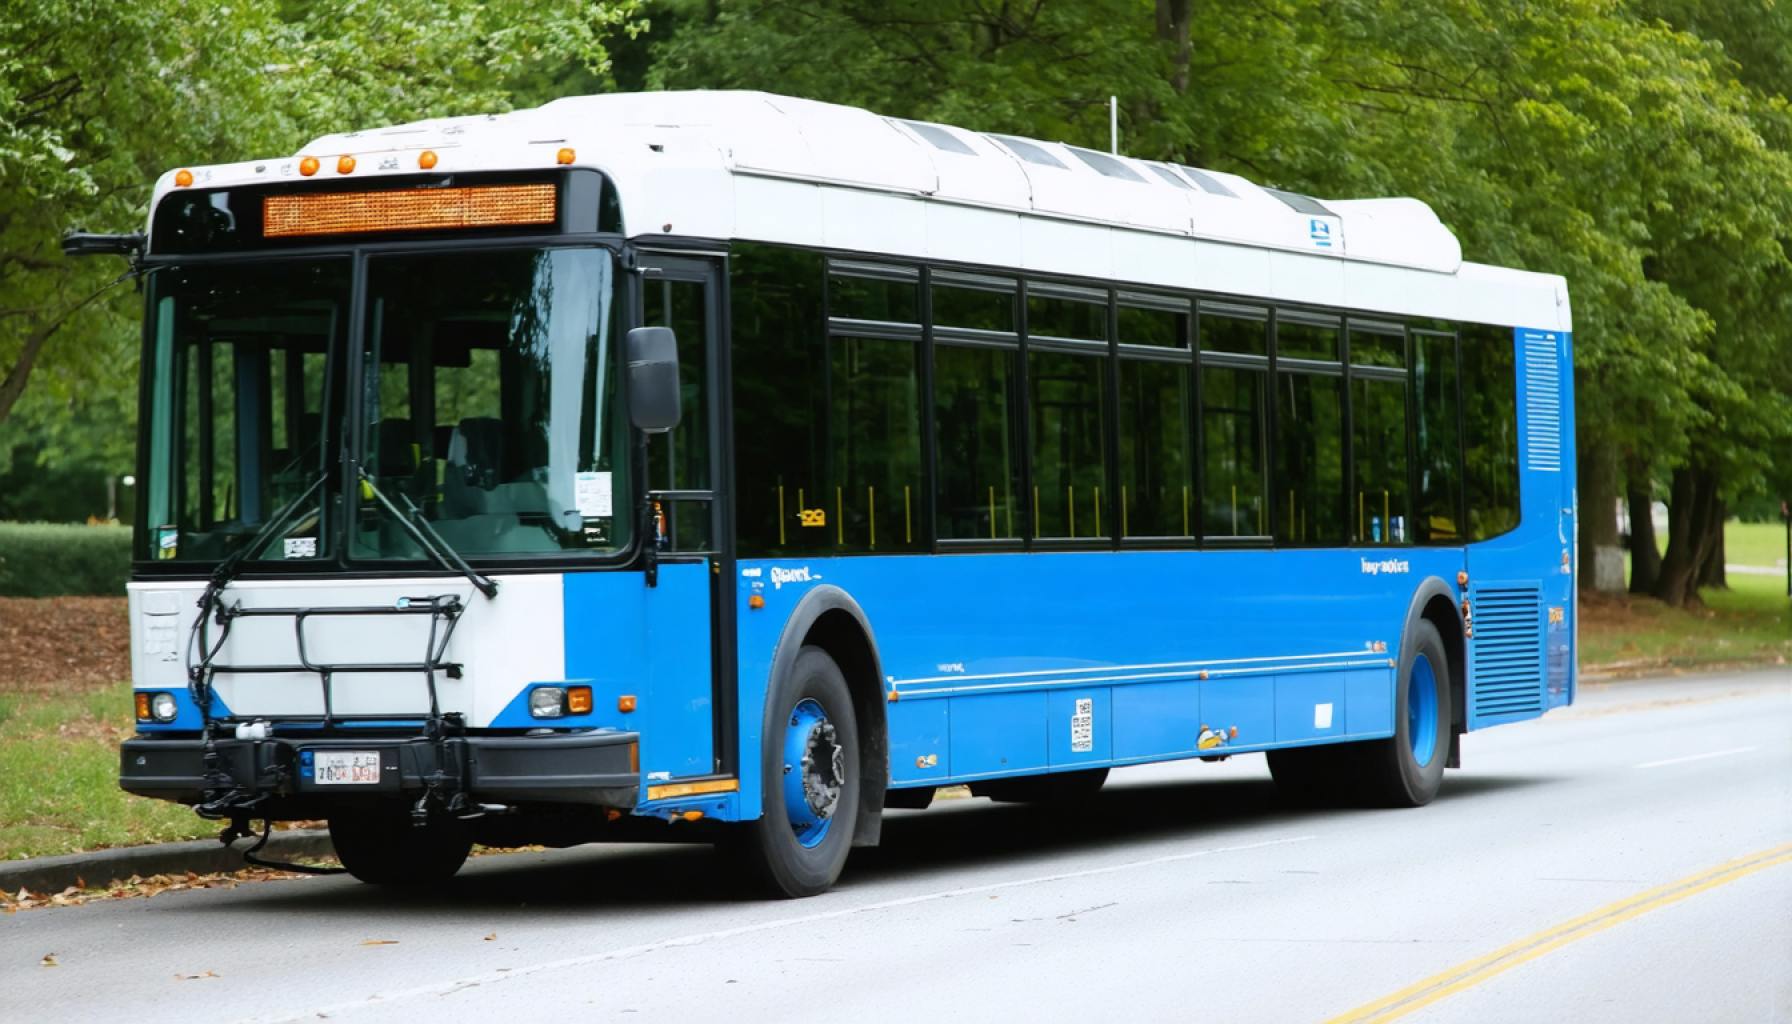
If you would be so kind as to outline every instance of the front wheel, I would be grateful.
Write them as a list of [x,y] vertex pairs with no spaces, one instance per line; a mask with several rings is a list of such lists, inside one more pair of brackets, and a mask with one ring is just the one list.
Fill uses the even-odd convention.
[[756,885],[774,896],[793,898],[824,893],[839,877],[850,849],[858,810],[860,782],[860,744],[850,694],[842,671],[826,651],[814,646],[802,648],[789,672],[774,683],[767,705],[766,727],[762,734],[762,814],[757,820],[736,826],[736,832],[725,841],[726,851]]
[[329,832],[336,855],[350,875],[365,883],[393,886],[419,886],[446,881],[456,874],[470,853],[472,842],[464,823],[450,819],[432,819],[421,827],[414,825],[407,806],[396,806],[382,811],[361,811],[329,817]]

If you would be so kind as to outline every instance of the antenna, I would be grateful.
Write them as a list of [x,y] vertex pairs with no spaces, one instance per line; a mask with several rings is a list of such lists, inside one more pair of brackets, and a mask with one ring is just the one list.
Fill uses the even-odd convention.
[[1117,96],[1110,95],[1110,134],[1111,152],[1115,155],[1119,155],[1118,144],[1118,123]]

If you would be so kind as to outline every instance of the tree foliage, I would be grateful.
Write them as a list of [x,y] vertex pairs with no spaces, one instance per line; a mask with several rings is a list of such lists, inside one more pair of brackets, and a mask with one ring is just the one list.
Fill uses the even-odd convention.
[[[1238,172],[1258,181],[1324,196],[1414,195],[1433,205],[1474,260],[1564,274],[1573,294],[1582,465],[1605,468],[1582,479],[1584,520],[1598,526],[1620,490],[1713,495],[1674,510],[1689,538],[1735,497],[1792,488],[1792,8],[1781,0],[1437,0],[743,0],[638,0],[563,5],[457,0],[285,0],[276,6],[169,0],[117,7],[92,0],[15,0],[0,17],[0,272],[0,422],[35,361],[42,410],[99,389],[129,397],[131,297],[105,287],[117,269],[60,260],[54,240],[67,224],[127,231],[141,222],[148,181],[167,166],[294,150],[309,135],[348,127],[536,102],[553,95],[610,88],[753,88],[863,106],[886,113],[1105,147],[1108,96],[1118,96],[1124,151]],[[1710,482],[1670,487],[1677,470]]]

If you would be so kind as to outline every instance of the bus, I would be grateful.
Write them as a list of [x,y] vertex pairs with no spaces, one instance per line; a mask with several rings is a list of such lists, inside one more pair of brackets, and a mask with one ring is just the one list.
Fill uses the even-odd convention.
[[227,823],[226,841],[283,819],[324,819],[345,870],[370,884],[434,884],[453,876],[471,847],[656,840],[711,842],[774,896],[815,895],[834,884],[852,847],[877,844],[884,808],[924,808],[942,786],[1015,802],[1088,799],[1116,766],[1264,752],[1277,787],[1300,800],[1418,807],[1434,798],[1468,731],[1537,717],[1573,698],[1576,552],[1570,309],[1561,277],[1471,263],[1430,208],[1415,199],[1321,200],[1214,171],[761,93],[693,91],[567,98],[508,114],[440,119],[318,138],[290,157],[174,169],[156,182],[146,235],[69,235],[68,251],[128,254],[145,290],[131,626],[137,732],[121,746],[121,787]]

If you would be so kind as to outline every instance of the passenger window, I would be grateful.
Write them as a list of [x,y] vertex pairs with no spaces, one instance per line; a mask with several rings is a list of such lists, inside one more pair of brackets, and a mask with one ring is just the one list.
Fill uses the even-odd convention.
[[1344,510],[1342,378],[1328,374],[1280,372],[1277,383],[1277,417],[1274,514],[1276,540],[1292,544],[1344,544],[1347,534]]
[[1266,500],[1264,436],[1267,373],[1262,370],[1205,365],[1201,369],[1202,409],[1202,530],[1207,537],[1247,537],[1268,535]]
[[1417,494],[1413,536],[1418,543],[1454,544],[1463,541],[1458,522],[1462,492],[1462,479],[1455,335],[1420,331],[1413,332],[1415,401],[1417,406],[1416,439]]
[[921,418],[917,341],[847,337],[830,338],[828,434],[832,456],[833,493],[823,496],[831,506],[832,539],[839,550],[868,551],[918,550],[925,547],[920,515],[924,506],[922,459]]
[[1353,452],[1355,489],[1353,516],[1353,535],[1359,544],[1406,543],[1410,541],[1407,490],[1406,388],[1404,380],[1357,376],[1352,381]]
[[1034,349],[1028,355],[1033,483],[1032,506],[1034,538],[1097,538],[1107,536],[1113,524],[1111,518],[1104,523],[1102,490],[1105,483],[1106,349],[1075,353]]
[[1190,366],[1186,363],[1145,359],[1122,359],[1119,364],[1120,527],[1122,537],[1192,537],[1193,461],[1189,427],[1192,422],[1192,399],[1189,382]]
[[938,456],[938,528],[941,539],[992,540],[1019,538],[1021,524],[1015,510],[1015,495],[1019,488],[1016,425],[1018,421],[1017,350],[1004,348],[971,348],[942,345],[934,353],[934,410]]
[[1016,297],[1015,282],[1006,279],[954,274],[936,274],[932,295],[932,321],[936,330],[953,328],[984,332],[997,332],[1013,335],[1016,331]]
[[1467,499],[1469,511],[1469,540],[1482,540],[1515,529],[1519,521],[1519,481],[1516,394],[1516,339],[1511,328],[1465,325],[1461,331],[1461,359]]

